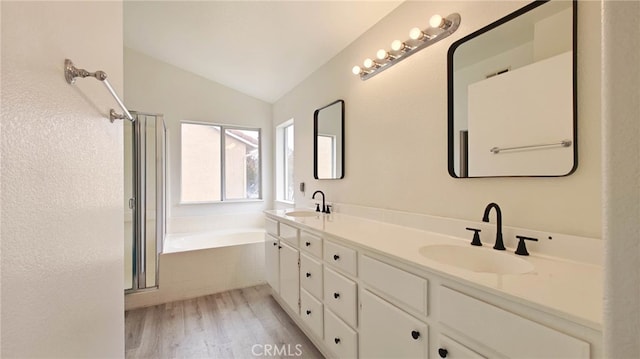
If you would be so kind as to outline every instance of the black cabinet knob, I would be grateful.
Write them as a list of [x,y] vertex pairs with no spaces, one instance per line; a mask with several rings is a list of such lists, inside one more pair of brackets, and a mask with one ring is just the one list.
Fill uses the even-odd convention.
[[420,332],[415,330],[414,329],[411,333],[412,338],[415,340],[417,340],[420,336]]
[[306,314],[309,315],[311,314],[311,311],[310,310],[306,310]]
[[340,338],[334,338],[334,342],[337,344],[339,344],[341,342]]
[[274,241],[273,246],[277,246],[278,244],[279,243],[275,242]]
[[311,277],[311,273],[307,272],[306,275],[307,278]]
[[340,295],[338,292],[334,292],[334,298],[337,299],[341,296]]
[[281,249],[282,247],[283,246],[278,246],[278,249]]
[[336,253],[333,257],[333,258],[335,261],[339,260],[340,256],[337,254]]
[[438,351],[438,355],[439,353],[440,358],[446,358],[448,354],[448,350],[443,348],[439,348]]
[[306,242],[305,244],[308,248],[311,244],[310,242]]

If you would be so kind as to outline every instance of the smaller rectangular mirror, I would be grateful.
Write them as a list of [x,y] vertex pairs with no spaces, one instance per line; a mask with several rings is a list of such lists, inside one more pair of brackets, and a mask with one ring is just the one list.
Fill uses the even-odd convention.
[[342,179],[344,176],[344,100],[338,100],[314,111],[314,179]]

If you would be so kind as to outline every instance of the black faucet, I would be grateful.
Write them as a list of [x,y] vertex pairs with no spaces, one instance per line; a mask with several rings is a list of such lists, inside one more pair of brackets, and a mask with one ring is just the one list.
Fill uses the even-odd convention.
[[[324,193],[320,190],[318,190],[314,192],[312,196],[312,199],[315,199],[315,195],[319,193],[322,195],[322,208],[321,212],[324,213],[329,213],[329,211],[326,205],[325,204],[325,197]],[[320,211],[317,207],[316,210],[316,211]]]
[[483,218],[483,222],[489,222],[489,214],[491,209],[494,208],[496,211],[497,219],[496,240],[495,244],[493,248],[497,250],[505,250],[506,248],[504,247],[502,231],[502,216],[500,207],[495,203],[489,203],[485,209]]

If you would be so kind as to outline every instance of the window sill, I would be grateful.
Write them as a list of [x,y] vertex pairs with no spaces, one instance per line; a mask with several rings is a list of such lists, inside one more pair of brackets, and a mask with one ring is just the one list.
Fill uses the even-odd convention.
[[293,201],[280,200],[276,200],[273,202],[286,205],[295,206],[295,202]]
[[222,204],[243,203],[259,203],[264,202],[264,199],[239,199],[235,200],[215,201],[206,201],[184,202],[179,202],[179,205],[215,205]]

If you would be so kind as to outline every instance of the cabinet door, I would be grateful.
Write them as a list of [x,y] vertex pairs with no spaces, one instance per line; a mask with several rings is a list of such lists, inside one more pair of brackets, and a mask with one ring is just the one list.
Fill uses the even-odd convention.
[[280,244],[280,296],[290,307],[295,313],[299,314],[299,265],[298,267],[299,254],[298,250],[281,241]]
[[361,294],[360,333],[359,351],[362,358],[428,358],[428,329],[426,324],[418,320],[396,307],[366,290],[362,290]]
[[266,233],[265,238],[265,261],[266,279],[268,283],[272,288],[275,292],[279,293],[279,246],[278,239]]

